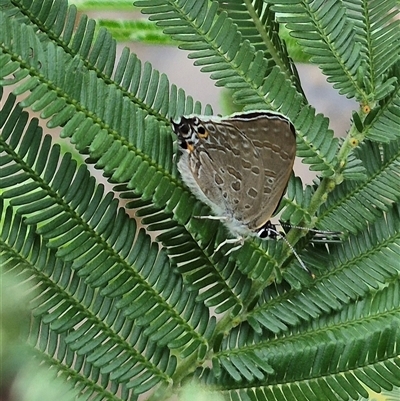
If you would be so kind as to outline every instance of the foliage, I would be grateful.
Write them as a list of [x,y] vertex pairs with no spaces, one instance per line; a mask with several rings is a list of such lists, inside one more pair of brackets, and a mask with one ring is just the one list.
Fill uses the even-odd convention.
[[[115,38],[84,15],[78,21],[76,8],[63,0],[0,0],[1,87],[11,86],[13,94],[6,96],[1,88],[0,137],[0,251],[3,273],[19,282],[14,291],[27,292],[30,322],[26,339],[36,360],[56,371],[78,391],[82,400],[134,400],[148,391],[152,400],[166,399],[187,383],[190,389],[201,387],[209,398],[217,394],[231,400],[346,400],[369,396],[369,392],[391,391],[400,385],[400,285],[399,278],[400,234],[400,134],[399,31],[395,0],[321,1],[237,0],[135,1],[135,5],[162,29],[219,86],[232,90],[234,101],[244,109],[274,109],[290,117],[297,131],[297,155],[320,175],[313,185],[304,187],[299,177],[293,177],[281,205],[283,219],[295,225],[343,231],[341,243],[313,244],[303,230],[294,228],[286,235],[314,276],[305,273],[284,241],[247,240],[240,250],[227,255],[230,244],[216,250],[228,236],[220,221],[195,218],[211,213],[182,183],[175,164],[178,153],[169,120],[189,113],[212,114],[211,108],[193,100],[150,65],[124,49],[117,62]],[[279,33],[283,24],[340,93],[359,101],[345,140],[335,140],[327,119],[306,102],[294,64]],[[74,157],[42,132],[45,121],[48,129],[61,127],[60,140],[70,142],[84,159]],[[93,172],[93,167],[108,179],[105,187]],[[40,113],[38,119],[27,111]]]

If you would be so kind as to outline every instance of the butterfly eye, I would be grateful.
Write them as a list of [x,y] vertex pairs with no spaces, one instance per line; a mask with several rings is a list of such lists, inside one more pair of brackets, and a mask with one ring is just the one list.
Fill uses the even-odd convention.
[[190,125],[186,123],[182,123],[179,127],[179,131],[183,134],[188,134],[190,129],[189,126]]
[[182,117],[180,122],[179,123],[175,123],[171,117],[171,122],[172,128],[174,132],[178,137],[178,138],[182,136],[187,136],[191,129],[187,119],[183,117]]

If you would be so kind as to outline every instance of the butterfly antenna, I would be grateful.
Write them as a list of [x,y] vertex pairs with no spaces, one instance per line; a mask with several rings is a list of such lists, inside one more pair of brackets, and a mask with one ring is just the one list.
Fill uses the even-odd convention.
[[[317,240],[316,236],[317,237],[316,235],[315,238],[311,239],[312,242],[321,242],[325,240],[327,242],[341,242],[340,237],[343,233],[339,231],[328,231],[320,230],[312,228],[308,228],[294,225],[285,223],[278,223],[283,227],[292,228],[310,232],[317,234],[319,234]],[[331,237],[333,238],[328,238]]]

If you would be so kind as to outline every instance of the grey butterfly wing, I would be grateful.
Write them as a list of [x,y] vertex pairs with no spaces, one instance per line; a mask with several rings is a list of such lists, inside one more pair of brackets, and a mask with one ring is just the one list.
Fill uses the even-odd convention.
[[221,210],[217,214],[228,216],[247,226],[251,221],[255,211],[261,210],[263,199],[259,196],[262,192],[264,184],[263,167],[260,154],[251,141],[242,131],[228,121],[219,122],[204,122],[204,127],[210,133],[204,146],[198,146],[193,156],[199,160],[201,176],[199,178],[204,188],[203,191],[209,199],[213,199],[217,206],[222,205]]
[[[249,193],[252,189],[246,181],[245,183],[246,191],[242,194],[243,198],[242,200],[244,205],[251,204],[250,208],[242,208],[243,215],[243,219],[251,230],[255,230],[261,227],[270,219],[278,204],[287,186],[293,167],[296,149],[296,141],[294,128],[288,120],[277,114],[266,113],[266,114],[259,113],[247,114],[239,115],[230,119],[231,123],[241,132],[245,133],[246,138],[252,143],[253,151],[258,154],[260,159],[254,164],[252,172],[257,175],[259,179],[261,175],[262,185],[254,188],[260,192],[257,196],[257,201],[253,203]],[[255,166],[261,170],[259,174],[253,170]]]

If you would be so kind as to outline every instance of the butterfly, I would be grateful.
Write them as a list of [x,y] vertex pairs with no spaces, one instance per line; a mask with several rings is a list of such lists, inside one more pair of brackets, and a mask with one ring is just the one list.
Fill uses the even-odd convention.
[[286,189],[293,167],[296,149],[296,134],[292,123],[282,114],[269,111],[254,111],[234,114],[224,118],[205,116],[197,116],[181,117],[179,122],[172,121],[173,130],[177,136],[182,154],[178,163],[178,168],[185,183],[198,198],[210,207],[216,217],[221,220],[235,237],[245,237],[259,234],[270,226],[269,220],[277,207]]

